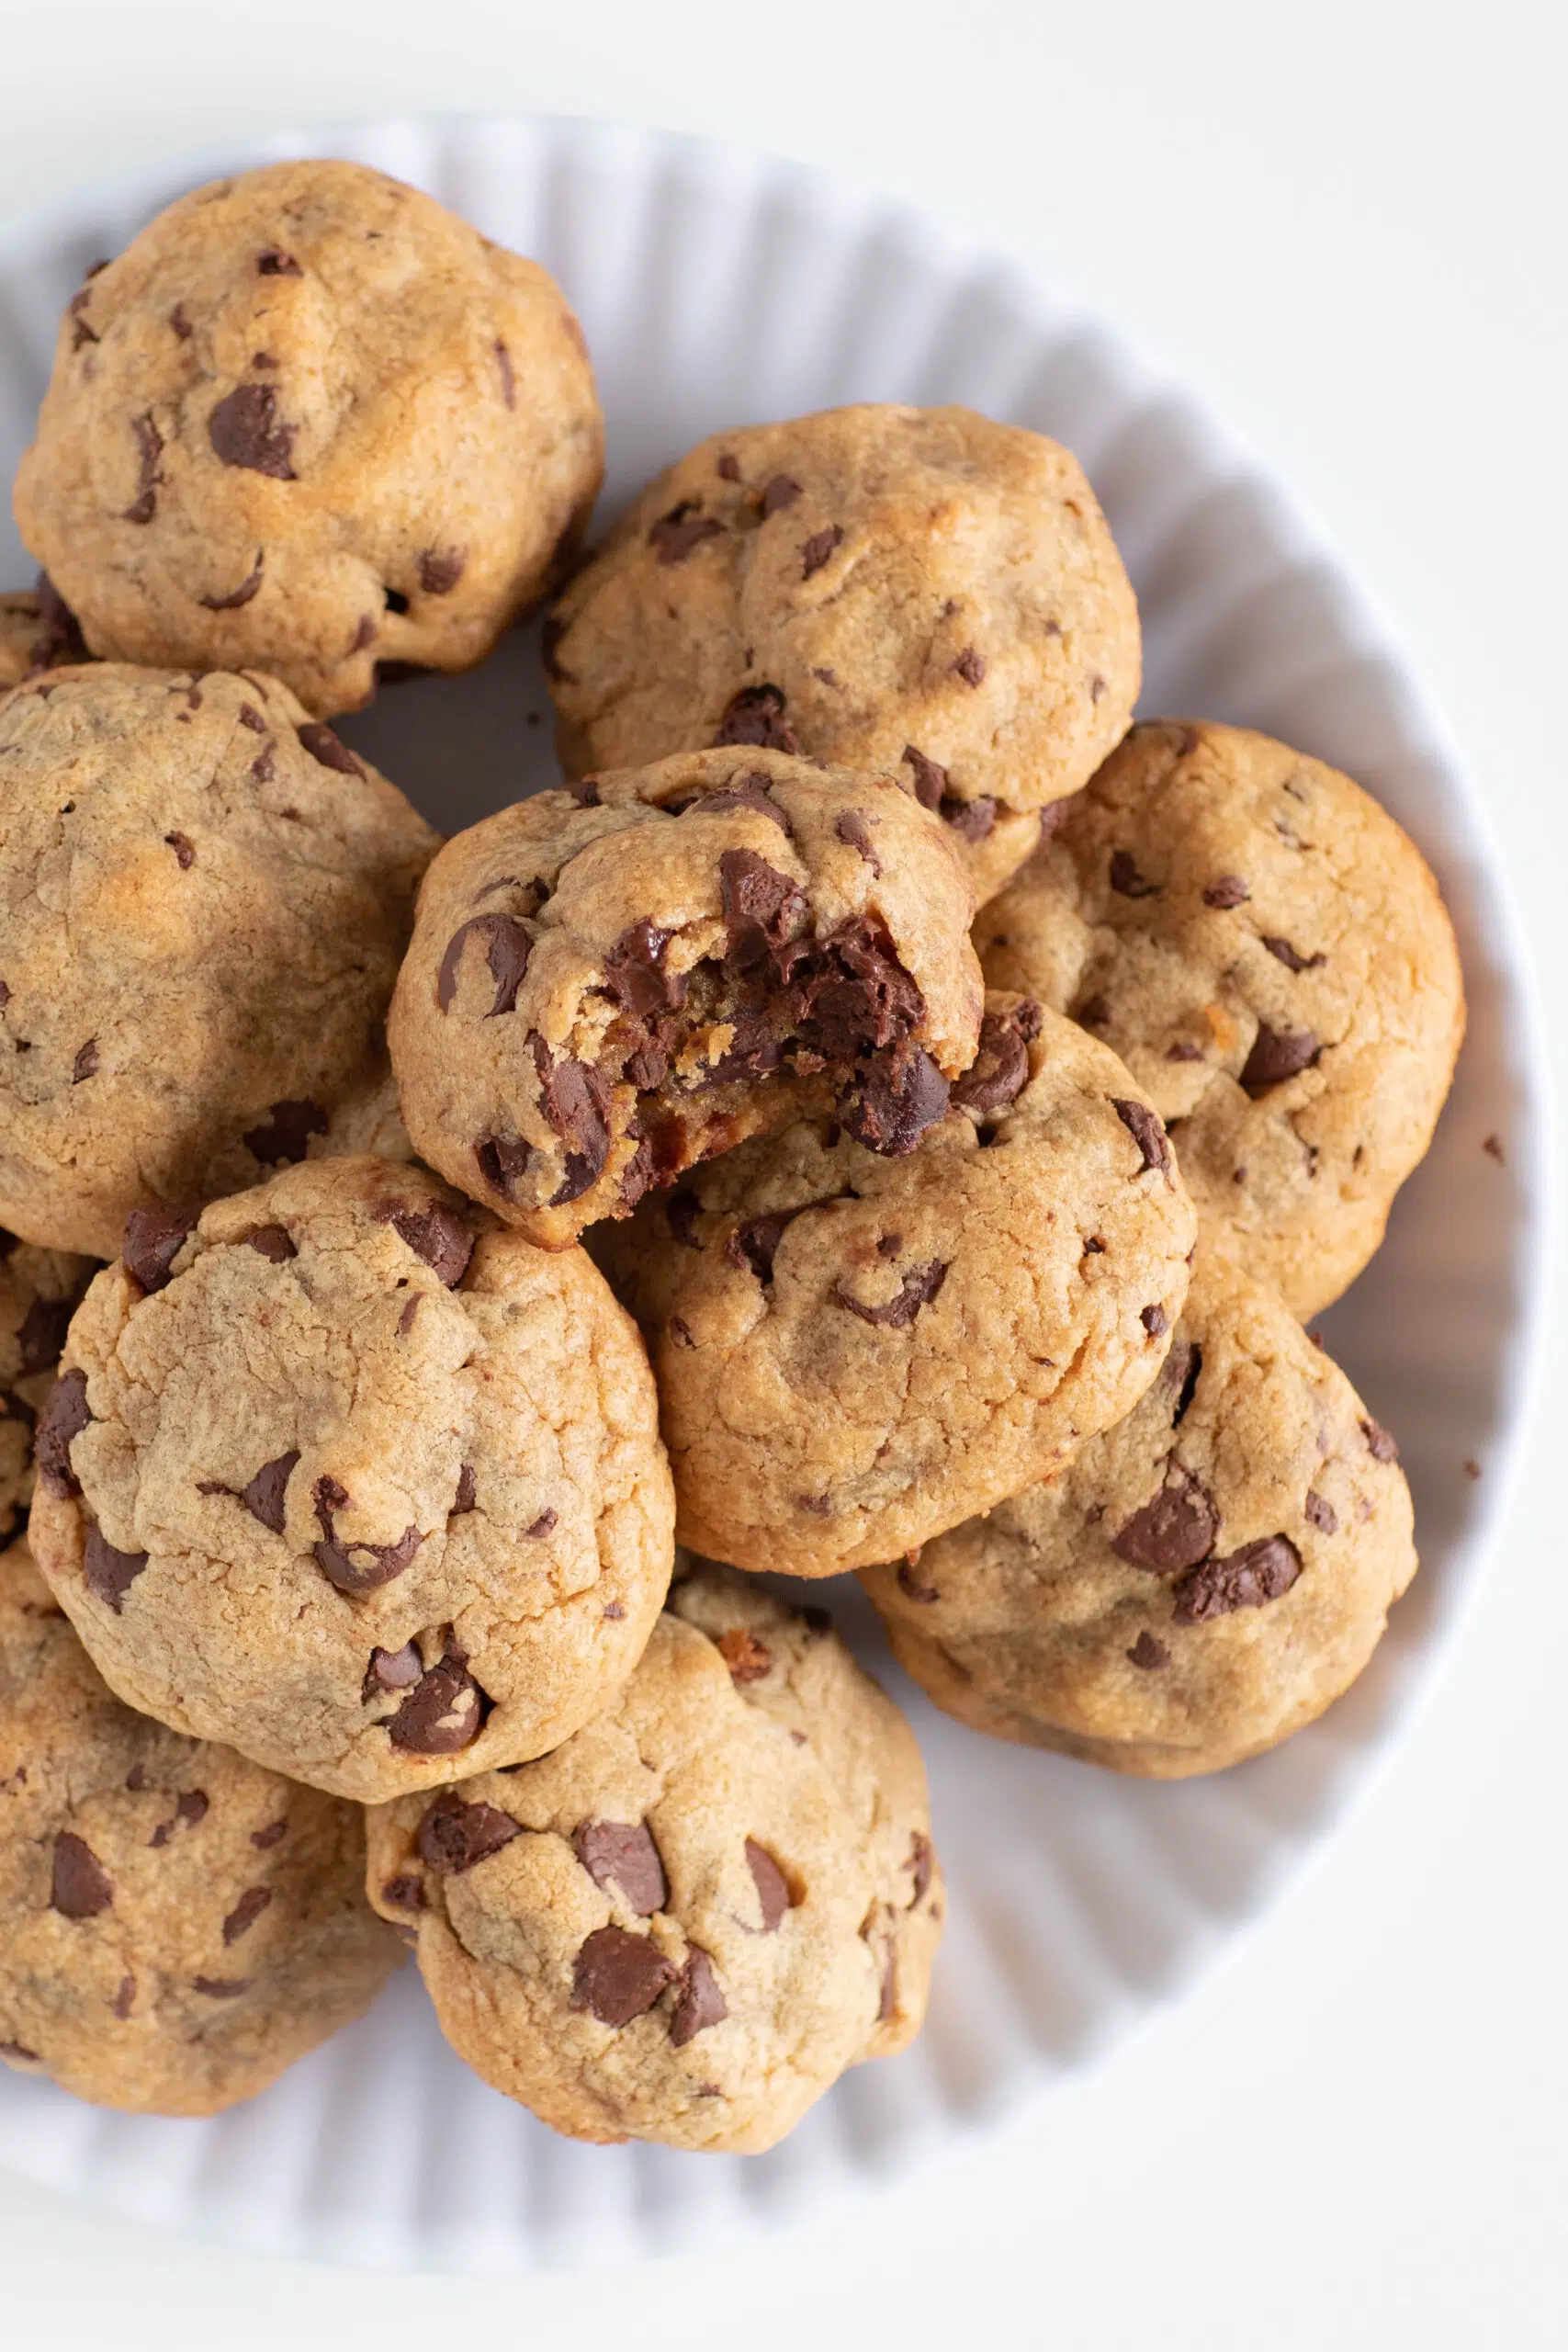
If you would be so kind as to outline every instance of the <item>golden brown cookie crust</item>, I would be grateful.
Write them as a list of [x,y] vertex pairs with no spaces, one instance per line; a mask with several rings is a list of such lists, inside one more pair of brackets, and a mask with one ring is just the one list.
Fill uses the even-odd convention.
[[[366,1098],[388,1088],[383,1019],[411,925],[415,888],[438,839],[400,793],[305,713],[288,691],[265,675],[142,671],[107,663],[53,672],[0,702],[0,1223],[39,1245],[113,1255],[130,1209],[202,1198],[257,1182],[269,1167],[367,1140]],[[391,1131],[378,1114],[368,1131],[383,1141]]]
[[1206,1249],[1161,1376],[1126,1419],[1089,1443],[1058,1478],[1036,1485],[927,1545],[915,1559],[863,1572],[901,1664],[941,1707],[977,1729],[1146,1777],[1175,1778],[1218,1770],[1274,1746],[1320,1714],[1363,1670],[1416,1567],[1411,1500],[1392,1439],[1371,1418],[1342,1372],[1311,1341],[1277,1297]]
[[98,1276],[71,1329],[62,1380],[39,1429],[40,1474],[31,1525],[35,1555],[106,1679],[127,1702],[197,1737],[223,1737],[257,1761],[335,1793],[373,1801],[535,1755],[566,1738],[618,1689],[638,1657],[669,1584],[673,1509],[651,1376],[635,1330],[581,1252],[542,1254],[412,1166],[349,1158],[291,1169],[261,1188],[209,1205],[192,1233],[176,1218],[132,1224],[127,1259]]
[[878,1159],[824,1120],[804,1121],[694,1170],[675,1194],[646,1203],[630,1226],[595,1236],[595,1252],[642,1325],[656,1363],[683,1544],[741,1566],[817,1577],[897,1555],[1064,1464],[1085,1440],[1128,1411],[1157,1373],[1185,1295],[1196,1221],[1157,1119],[1114,1056],[1066,1021],[1001,996],[992,1000],[980,1056],[946,1116],[906,1159]]
[[1463,984],[1451,927],[1430,871],[1395,822],[1350,779],[1261,735],[1206,723],[1139,725],[1106,763],[1026,871],[979,916],[975,933],[990,986],[1023,989],[1089,1027],[1122,1057],[1167,1121],[1191,1194],[1209,1228],[1305,1317],[1345,1290],[1379,1246],[1395,1191],[1427,1151],[1464,1031]]
[[457,835],[436,857],[421,892],[412,943],[398,983],[388,1029],[409,1130],[424,1159],[542,1247],[563,1246],[596,1219],[626,1216],[649,1188],[671,1182],[687,1164],[818,1102],[887,1150],[909,1148],[974,1056],[980,1016],[980,976],[967,936],[972,891],[940,825],[891,781],[750,749],[692,753],[533,797]]
[[677,1589],[621,1699],[554,1754],[517,1771],[488,1774],[435,1801],[405,1799],[370,1814],[369,1894],[386,1917],[414,1928],[420,1965],[448,2040],[485,2080],[561,2132],[593,2142],[644,2138],[686,2148],[755,2153],[774,2144],[848,2065],[904,2047],[922,2021],[942,1906],[922,1764],[908,1724],[815,1611],[802,1615],[750,1582],[700,1566]]
[[964,409],[860,404],[707,439],[649,485],[561,598],[547,631],[547,666],[560,718],[560,753],[569,775],[654,760],[695,745],[729,741],[766,744],[848,766],[895,773],[943,817],[984,901],[1032,851],[1042,808],[1083,785],[1127,727],[1139,689],[1140,643],[1135,601],[1104,518],[1077,460],[1046,437]]
[[460,671],[485,658],[504,628],[553,583],[581,538],[603,471],[603,423],[581,329],[545,270],[495,244],[417,190],[354,163],[314,160],[279,164],[203,187],[169,207],[117,258],[92,273],[64,314],[36,439],[18,469],[14,500],[20,534],[78,615],[93,652],[141,664],[272,671],[318,717],[367,702],[379,662]]
[[207,2116],[258,2093],[297,2059],[364,2011],[401,1958],[396,1942],[363,1900],[364,1832],[359,1809],[281,1779],[224,1747],[183,1737],[122,1705],[107,1689],[20,1543],[0,1556],[0,2057],[20,2072],[45,2074],[79,2098],[130,2111]]

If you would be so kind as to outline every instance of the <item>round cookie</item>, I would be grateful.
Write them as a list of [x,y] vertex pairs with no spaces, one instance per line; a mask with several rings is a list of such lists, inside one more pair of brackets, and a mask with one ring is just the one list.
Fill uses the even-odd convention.
[[644,1192],[810,1102],[828,1108],[879,1151],[904,1152],[944,1109],[949,1084],[974,1058],[982,990],[967,933],[973,896],[942,828],[892,782],[761,751],[694,752],[536,796],[474,826],[445,845],[427,875],[388,1026],[404,1114],[420,1156],[541,1246],[562,1247],[595,1219],[626,1216]]
[[672,1504],[651,1375],[634,1329],[582,1253],[542,1254],[412,1166],[350,1158],[300,1166],[188,1218],[141,1213],[129,1220],[125,1260],[98,1275],[71,1328],[61,1378],[38,1425],[39,1480],[28,1530],[35,1555],[109,1685],[132,1706],[333,1793],[374,1801],[542,1753],[609,1702],[639,1656],[671,1576]]
[[679,1541],[743,1567],[817,1577],[897,1555],[1057,1468],[1092,1434],[1124,1416],[1156,1374],[1185,1295],[1196,1221],[1158,1121],[1115,1057],[1070,1023],[1016,998],[991,999],[976,1063],[953,1091],[953,1108],[906,1159],[879,1159],[827,1120],[806,1120],[698,1169],[672,1196],[645,1204],[630,1227],[594,1238],[602,1264],[642,1324],[654,1357],[677,1497]]
[[756,2153],[775,2143],[848,2065],[903,2048],[920,2026],[942,1908],[922,1765],[909,1726],[831,1631],[824,1611],[796,1612],[751,1582],[700,1566],[678,1587],[620,1701],[549,1757],[512,1772],[488,1774],[434,1800],[405,1799],[370,1814],[368,1891],[386,1917],[415,1926],[419,1963],[447,2039],[485,2080],[561,2132],[596,2143],[647,2138],[690,2149]]
[[81,663],[90,659],[73,615],[64,605],[46,575],[40,574],[34,590],[0,593],[0,692],[7,691],[38,673],[65,664]]
[[990,986],[1025,990],[1092,1029],[1120,1054],[1165,1119],[1204,1224],[1304,1317],[1342,1293],[1379,1246],[1395,1191],[1424,1155],[1447,1091],[1464,1026],[1462,980],[1452,930],[1426,863],[1394,821],[1350,779],[1263,736],[1213,724],[1138,726],[1107,763],[1030,866],[979,918],[975,936]]
[[651,482],[562,597],[547,629],[546,652],[567,773],[651,761],[704,742],[764,744],[852,767],[893,771],[946,821],[984,900],[1032,853],[1042,808],[1081,786],[1126,729],[1140,685],[1140,636],[1134,594],[1089,482],[1071,454],[1040,435],[965,410],[863,404],[727,433],[707,440]]
[[402,1957],[396,1941],[364,1901],[365,1832],[359,1809],[287,1781],[219,1746],[191,1741],[130,1711],[106,1688],[20,1543],[0,1556],[0,2057],[20,2072],[45,2074],[74,2096],[119,2109],[185,2116],[209,2115],[260,2092],[291,2064],[364,2011]]
[[0,1223],[41,1245],[113,1255],[128,1212],[254,1185],[269,1168],[383,1134],[389,1086],[382,1022],[412,922],[415,888],[438,840],[400,793],[305,714],[288,690],[258,673],[194,676],[107,664],[55,672],[0,702]]
[[1147,1777],[1176,1778],[1220,1769],[1272,1747],[1318,1716],[1361,1673],[1416,1568],[1411,1499],[1391,1437],[1371,1419],[1343,1373],[1310,1340],[1279,1299],[1206,1248],[1160,1378],[1122,1422],[1086,1445],[1066,1470],[947,1533],[905,1562],[862,1572],[902,1666],[942,1708],[979,1730]]
[[49,1395],[70,1320],[96,1269],[90,1259],[30,1247],[0,1227],[0,1545],[7,1544],[22,1524],[33,1483],[32,1440],[38,1413]]
[[167,208],[121,254],[92,272],[64,314],[36,437],[17,475],[15,507],[22,539],[54,577],[96,654],[157,666],[269,670],[319,717],[359,707],[373,694],[378,662],[462,671],[483,659],[504,629],[553,583],[579,542],[602,477],[604,425],[578,322],[545,270],[495,244],[420,192],[360,164],[321,159],[282,163],[205,186]]

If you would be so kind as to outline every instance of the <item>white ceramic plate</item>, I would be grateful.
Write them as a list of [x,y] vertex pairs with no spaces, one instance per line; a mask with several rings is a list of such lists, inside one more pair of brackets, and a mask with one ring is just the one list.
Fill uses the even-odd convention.
[[[1401,1197],[1384,1251],[1325,1325],[1329,1344],[1399,1441],[1416,1495],[1423,1570],[1369,1673],[1326,1719],[1276,1753],[1210,1781],[1157,1787],[984,1740],[935,1713],[890,1665],[853,1581],[835,1589],[842,1624],[911,1712],[929,1760],[952,1912],[928,2030],[908,2054],[852,2072],[774,2154],[749,2160],[567,2143],[482,2086],[443,2045],[411,1970],[367,2018],[248,2107],[208,2123],[117,2118],[0,2069],[0,2163],[122,2211],[204,2229],[250,2246],[376,2265],[517,2266],[666,2251],[788,2219],[895,2174],[1094,2063],[1232,1947],[1330,1836],[1414,1713],[1475,1581],[1502,1498],[1532,1355],[1549,1194],[1522,951],[1481,814],[1395,645],[1313,528],[1190,396],[1152,379],[1108,327],[908,213],[774,162],[649,133],[559,121],[392,121],[202,157],[35,214],[0,238],[0,463],[7,478],[30,432],[62,308],[93,260],[113,253],[172,196],[226,169],[313,152],[356,157],[416,183],[558,275],[585,324],[609,418],[610,507],[708,431],[857,399],[961,401],[1056,435],[1086,462],[1135,580],[1145,620],[1147,711],[1240,720],[1276,734],[1355,774],[1416,836],[1438,874],[1458,927],[1471,999],[1470,1037],[1433,1153]],[[345,728],[448,831],[555,775],[535,630],[471,680],[410,683]],[[0,585],[31,577],[7,522],[0,526]]]

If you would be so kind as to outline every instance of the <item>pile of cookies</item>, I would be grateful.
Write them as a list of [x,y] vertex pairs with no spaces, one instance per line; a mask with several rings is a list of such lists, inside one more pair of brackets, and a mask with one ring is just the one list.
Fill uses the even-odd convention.
[[[1136,603],[1105,521],[1073,457],[1040,435],[960,410],[863,406],[719,435],[661,474],[585,559],[604,433],[584,339],[553,282],[408,187],[355,165],[298,162],[214,184],[174,205],[73,297],[15,507],[43,578],[0,616],[0,2055],[114,2107],[206,2114],[253,2093],[367,2003],[411,1942],[445,2034],[484,2079],[577,2137],[749,2151],[772,2145],[844,2069],[918,2031],[944,1909],[922,1765],[909,1728],[815,1608],[786,1603],[760,1575],[861,1575],[913,1680],[976,1730],[1155,1777],[1218,1770],[1316,1717],[1363,1668],[1416,1563],[1396,1447],[1303,1325],[1364,1266],[1440,1112],[1464,1018],[1452,932],[1418,852],[1354,782],[1279,743],[1216,723],[1132,723],[1141,669]],[[445,842],[330,724],[407,670],[465,671],[540,601],[565,781]]]

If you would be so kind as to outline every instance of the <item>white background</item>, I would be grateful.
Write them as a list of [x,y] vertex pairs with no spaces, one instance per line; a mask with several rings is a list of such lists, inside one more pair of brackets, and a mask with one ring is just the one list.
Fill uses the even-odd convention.
[[[1211,401],[1314,506],[1406,637],[1484,795],[1532,936],[1561,1087],[1568,986],[1568,828],[1559,705],[1568,658],[1568,333],[1564,327],[1568,19],[1558,0],[141,0],[0,6],[0,211],[232,133],[389,111],[529,108],[647,119],[787,153],[909,198],[1078,290]],[[1568,2346],[1568,1872],[1562,1730],[1568,1720],[1568,1351],[1555,1339],[1528,1471],[1456,1665],[1392,1774],[1318,1871],[1225,1973],[1087,2086],[886,2201],[772,2245],[619,2273],[512,2280],[366,2277],[249,2259],[136,2229],[0,2177],[0,2341],[17,2346],[333,2346],[356,2339],[587,2348],[620,2340],[937,2346],[975,2335],[1093,2352],[1401,2352]]]

